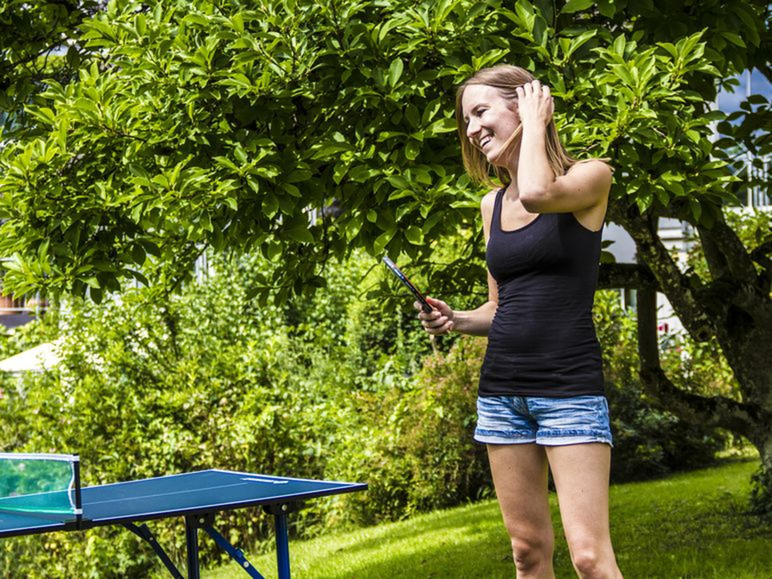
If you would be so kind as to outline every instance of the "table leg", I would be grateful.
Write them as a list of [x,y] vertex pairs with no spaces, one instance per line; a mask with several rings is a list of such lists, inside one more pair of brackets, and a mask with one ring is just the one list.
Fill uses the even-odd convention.
[[150,544],[155,552],[175,579],[184,579],[182,575],[164,550],[157,541],[146,524],[137,525],[132,522],[125,522],[123,526]]
[[188,579],[200,579],[198,548],[198,537],[197,533],[198,527],[197,521],[195,516],[185,516],[186,531],[187,559]]
[[287,516],[286,512],[277,512],[275,515],[275,527],[277,550],[277,559],[278,575],[279,579],[290,579],[290,567],[288,537]]

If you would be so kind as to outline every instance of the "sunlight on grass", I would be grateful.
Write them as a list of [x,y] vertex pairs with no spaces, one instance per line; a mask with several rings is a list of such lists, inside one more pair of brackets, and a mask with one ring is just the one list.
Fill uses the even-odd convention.
[[[627,578],[751,578],[772,577],[771,524],[763,525],[743,512],[749,489],[749,477],[759,463],[749,461],[678,475],[662,480],[613,486],[611,493],[612,535],[621,567]],[[302,578],[359,579],[406,577],[513,578],[514,574],[507,537],[495,501],[484,502],[418,516],[406,521],[326,535],[310,541],[290,541],[292,575]],[[555,560],[557,578],[574,576],[560,526],[554,494],[551,498],[557,540]],[[260,572],[268,578],[277,576],[274,553],[250,558]],[[234,563],[202,574],[205,578],[219,579],[248,577]]]

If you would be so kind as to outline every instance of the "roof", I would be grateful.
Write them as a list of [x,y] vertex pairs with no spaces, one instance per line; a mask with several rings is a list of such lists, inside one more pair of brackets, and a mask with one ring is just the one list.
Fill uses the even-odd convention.
[[30,349],[0,361],[0,370],[10,372],[17,373],[27,371],[35,371],[40,372],[49,369],[58,365],[60,359],[55,350],[54,344],[50,343],[44,343]]

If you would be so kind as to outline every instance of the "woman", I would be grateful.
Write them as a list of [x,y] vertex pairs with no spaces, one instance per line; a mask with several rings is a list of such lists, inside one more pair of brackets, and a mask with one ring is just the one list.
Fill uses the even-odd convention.
[[574,566],[580,577],[620,577],[609,535],[608,502],[611,436],[602,376],[600,350],[590,313],[597,279],[602,229],[612,177],[610,167],[600,159],[578,162],[567,155],[559,140],[553,119],[553,102],[549,90],[522,68],[505,65],[481,70],[458,89],[456,111],[465,167],[474,180],[492,185],[490,167],[504,186],[486,194],[481,203],[488,270],[489,301],[473,311],[456,311],[440,300],[429,298],[434,311],[417,315],[428,333],[443,334],[453,330],[467,334],[488,336],[488,346],[480,375],[476,440],[486,444],[496,493],[511,542],[518,577],[554,577],[552,561],[554,536],[548,503],[548,466],[553,473],[564,528]]

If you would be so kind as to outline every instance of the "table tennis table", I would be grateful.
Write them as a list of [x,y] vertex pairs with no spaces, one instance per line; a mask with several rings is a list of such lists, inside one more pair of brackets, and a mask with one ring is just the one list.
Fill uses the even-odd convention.
[[[75,484],[75,515],[66,518],[4,510],[0,500],[0,537],[63,531],[84,530],[105,525],[121,525],[148,542],[174,578],[183,578],[182,574],[159,544],[144,521],[182,516],[185,521],[188,578],[199,579],[198,530],[202,529],[252,577],[263,578],[241,551],[230,544],[213,526],[216,513],[259,505],[274,517],[278,573],[280,579],[290,578],[287,515],[299,508],[303,500],[330,495],[366,490],[367,484],[300,479],[213,469],[81,488]],[[79,467],[76,462],[76,478],[79,478]]]

